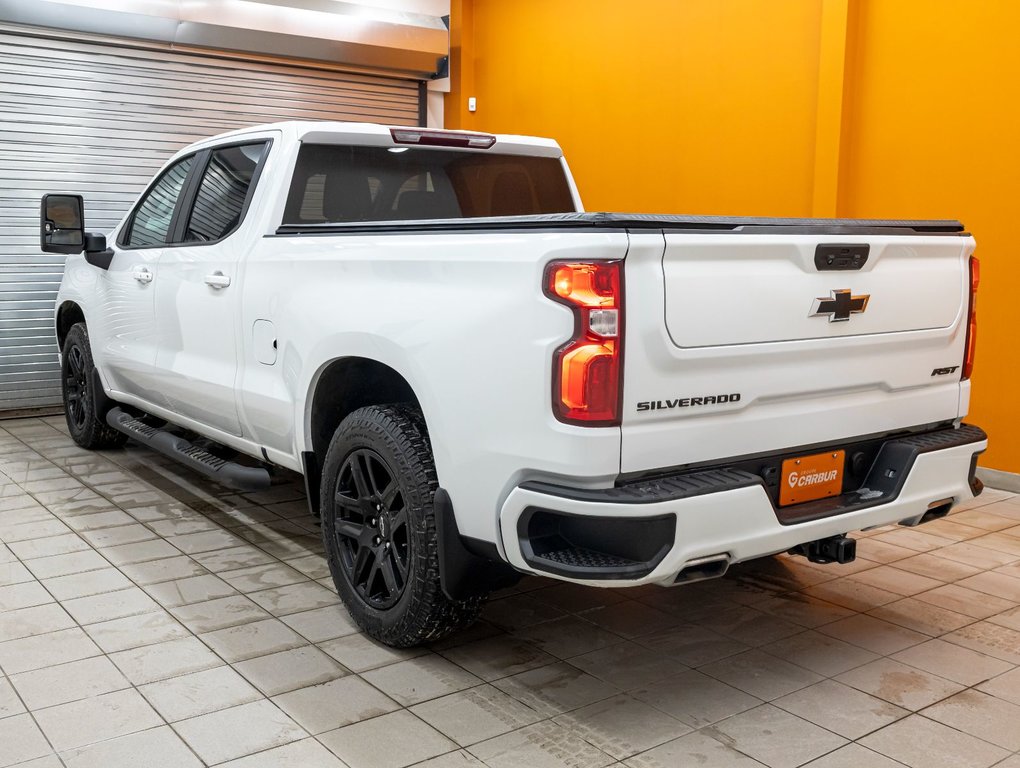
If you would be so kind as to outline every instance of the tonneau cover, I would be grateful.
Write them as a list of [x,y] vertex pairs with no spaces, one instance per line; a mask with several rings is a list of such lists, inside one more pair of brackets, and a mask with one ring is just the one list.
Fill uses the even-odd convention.
[[583,212],[521,216],[313,224],[309,223],[281,225],[276,232],[281,235],[361,233],[395,231],[434,231],[587,228],[662,230],[675,232],[767,234],[771,232],[790,234],[822,234],[945,235],[960,236],[966,234],[963,224],[954,220],[900,220],[701,216],[597,212]]

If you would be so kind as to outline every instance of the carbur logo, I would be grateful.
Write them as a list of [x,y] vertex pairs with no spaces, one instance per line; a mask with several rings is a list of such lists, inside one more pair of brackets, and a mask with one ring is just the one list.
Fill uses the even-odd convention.
[[637,403],[637,411],[643,411],[682,408],[732,403],[740,402],[741,397],[740,393],[718,395],[650,401],[642,401]]
[[790,488],[804,487],[828,482],[834,480],[838,475],[838,470],[830,470],[825,472],[810,472],[802,475],[796,471],[792,471],[788,476],[787,481]]

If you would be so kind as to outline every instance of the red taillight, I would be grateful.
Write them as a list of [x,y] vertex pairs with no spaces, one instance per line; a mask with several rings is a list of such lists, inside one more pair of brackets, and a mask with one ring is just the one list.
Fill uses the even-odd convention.
[[575,316],[574,336],[555,352],[553,364],[553,405],[555,414],[561,421],[589,426],[619,425],[622,364],[622,262],[559,262],[549,263],[545,273],[545,292],[550,298],[571,308]]
[[968,318],[967,332],[965,346],[965,353],[962,376],[963,380],[969,379],[973,371],[975,357],[976,339],[976,307],[977,293],[980,280],[980,268],[979,261],[976,257],[970,256],[970,294]]

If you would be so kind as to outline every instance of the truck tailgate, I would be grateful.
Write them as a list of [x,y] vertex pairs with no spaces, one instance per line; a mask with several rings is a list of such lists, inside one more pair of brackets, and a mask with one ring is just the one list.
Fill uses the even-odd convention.
[[[961,382],[970,287],[968,261],[975,243],[964,232],[871,226],[842,222],[837,226],[809,223],[803,226],[719,228],[713,231],[632,229],[626,268],[626,324],[621,472],[630,473],[785,450],[955,420],[966,409],[970,382]],[[828,262],[832,254],[859,255],[857,262]]]

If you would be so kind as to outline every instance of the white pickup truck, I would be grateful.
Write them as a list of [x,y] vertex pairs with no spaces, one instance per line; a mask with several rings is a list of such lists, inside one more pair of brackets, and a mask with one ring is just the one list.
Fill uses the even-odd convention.
[[41,246],[70,255],[55,308],[68,426],[79,446],[108,449],[131,436],[235,488],[265,488],[275,465],[303,473],[338,592],[365,632],[398,647],[434,639],[472,622],[486,593],[527,572],[597,586],[672,585],[722,575],[731,563],[792,550],[820,563],[853,559],[852,531],[889,524],[917,525],[980,493],[974,470],[987,436],[961,421],[968,411],[978,273],[973,240],[957,222],[758,219],[585,213],[558,144],[538,138],[341,123],[281,123],[237,131],[188,146],[166,164],[109,239],[85,232],[81,197],[55,194],[42,199]]

